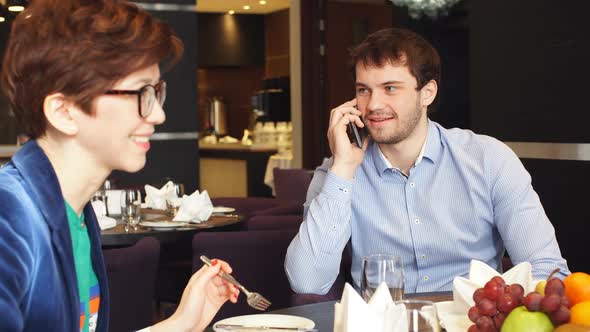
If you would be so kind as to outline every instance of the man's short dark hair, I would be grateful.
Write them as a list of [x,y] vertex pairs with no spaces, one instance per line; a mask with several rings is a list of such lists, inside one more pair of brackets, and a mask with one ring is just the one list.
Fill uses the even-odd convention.
[[366,66],[372,66],[381,67],[387,64],[400,65],[407,65],[411,74],[417,79],[417,91],[425,86],[429,81],[434,80],[439,84],[441,76],[441,64],[439,54],[432,45],[422,37],[411,31],[399,28],[389,28],[380,30],[371,34],[362,42],[357,46],[350,50],[351,61],[350,65],[354,76],[356,64],[361,63]]

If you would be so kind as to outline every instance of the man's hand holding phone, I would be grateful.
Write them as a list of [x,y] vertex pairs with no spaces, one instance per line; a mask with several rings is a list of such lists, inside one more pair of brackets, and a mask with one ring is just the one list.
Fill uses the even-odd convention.
[[[334,163],[331,168],[332,172],[341,177],[348,179],[352,179],[356,170],[361,163],[368,145],[368,137],[366,134],[363,141],[361,136],[365,126],[360,117],[361,113],[356,107],[357,103],[356,98],[335,108],[331,111],[329,127],[327,135],[331,151],[334,158]],[[352,143],[347,132],[349,129],[349,124],[357,127],[360,141],[361,139],[363,145],[359,148],[356,143]],[[354,138],[354,129],[351,129],[352,134]]]

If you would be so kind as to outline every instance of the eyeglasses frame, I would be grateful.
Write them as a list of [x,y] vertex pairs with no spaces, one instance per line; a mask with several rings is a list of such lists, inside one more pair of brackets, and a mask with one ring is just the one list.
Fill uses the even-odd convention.
[[[138,113],[141,118],[146,118],[152,113],[153,105],[145,116],[142,113],[142,108],[141,97],[143,92],[148,88],[153,88],[156,100],[162,107],[166,97],[166,83],[164,80],[160,80],[159,82],[154,85],[149,84],[145,85],[140,88],[136,90],[126,90],[112,89],[105,92],[106,95],[137,95],[138,107]],[[160,104],[159,98],[159,94],[164,96]]]

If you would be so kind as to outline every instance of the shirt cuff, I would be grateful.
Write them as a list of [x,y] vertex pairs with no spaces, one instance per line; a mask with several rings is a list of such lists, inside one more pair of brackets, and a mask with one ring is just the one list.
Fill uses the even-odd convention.
[[328,171],[322,190],[322,193],[342,203],[350,203],[351,199],[352,187],[353,180],[349,180],[342,178],[330,171]]

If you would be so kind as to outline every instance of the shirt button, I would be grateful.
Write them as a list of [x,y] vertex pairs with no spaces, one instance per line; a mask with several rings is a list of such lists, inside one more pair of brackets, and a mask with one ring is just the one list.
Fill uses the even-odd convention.
[[409,184],[411,188],[414,188],[415,187],[415,183],[414,182],[410,182],[410,184]]
[[420,220],[418,219],[416,219],[414,220],[415,224],[420,224]]
[[426,259],[426,255],[422,254],[421,257],[422,259]]
[[423,279],[424,281],[428,281],[429,279],[429,277],[428,276],[424,276]]

